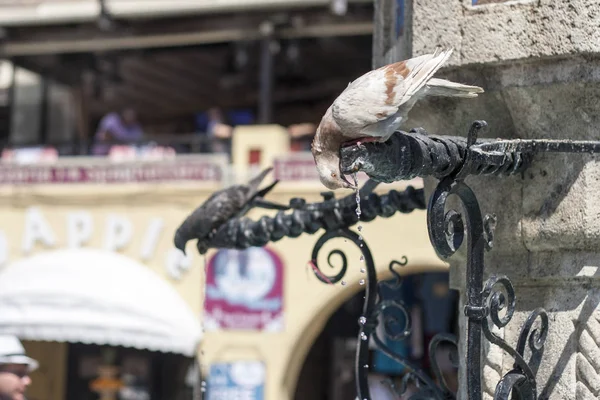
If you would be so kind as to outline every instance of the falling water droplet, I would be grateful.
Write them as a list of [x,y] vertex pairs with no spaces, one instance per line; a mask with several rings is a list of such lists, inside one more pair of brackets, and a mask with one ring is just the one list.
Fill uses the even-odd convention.
[[360,221],[361,210],[360,203],[360,192],[358,186],[358,180],[357,173],[353,173],[353,178],[355,186],[355,192],[356,202],[357,204],[356,213]]
[[345,286],[346,285],[346,281],[342,280],[341,283],[342,286]]
[[361,273],[365,273],[366,272],[365,268],[361,268],[360,271]]
[[359,282],[359,283],[361,286],[365,284],[365,280],[363,279],[362,278]]
[[362,326],[363,325],[365,324],[367,320],[366,317],[362,316],[359,318],[359,322]]
[[364,332],[361,332],[360,336],[361,340],[366,341],[368,337],[367,336]]
[[[358,231],[362,233],[363,227],[360,223],[360,217],[362,212],[361,207],[360,191],[358,187],[358,177],[356,172],[352,174],[354,182],[355,187],[356,209],[356,213],[359,223],[357,227]],[[359,233],[358,239],[360,248],[363,248],[363,237]],[[360,261],[364,263],[364,255],[360,255]],[[362,284],[360,285],[364,284],[364,280]]]

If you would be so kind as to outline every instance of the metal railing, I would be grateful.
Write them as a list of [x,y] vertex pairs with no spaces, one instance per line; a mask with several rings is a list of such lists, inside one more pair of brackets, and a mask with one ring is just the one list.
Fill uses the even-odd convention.
[[[529,167],[537,154],[550,152],[591,154],[600,152],[600,142],[561,140],[478,140],[476,133],[487,124],[483,121],[475,121],[466,138],[430,135],[421,129],[408,132],[397,132],[385,143],[367,143],[341,149],[342,168],[346,173],[365,172],[372,178],[356,194],[336,200],[331,192],[323,193],[324,201],[311,204],[300,198],[291,199],[286,211],[279,211],[275,217],[264,216],[255,222],[244,215],[254,204],[245,205],[243,211],[197,239],[203,252],[211,248],[245,248],[265,245],[285,237],[297,237],[303,233],[313,234],[322,229],[326,232],[318,239],[312,252],[312,260],[317,279],[329,284],[341,281],[348,267],[346,254],[340,249],[332,250],[325,259],[332,268],[332,257],[339,257],[342,263],[337,274],[329,276],[318,265],[317,258],[324,244],[333,238],[340,237],[358,246],[365,264],[367,280],[363,313],[358,322],[360,328],[357,343],[355,370],[357,396],[358,400],[371,400],[368,381],[368,343],[371,338],[376,347],[409,371],[395,390],[399,397],[405,395],[410,384],[417,389],[410,399],[455,399],[458,395],[449,389],[439,368],[436,354],[442,343],[452,345],[457,353],[457,338],[447,334],[435,336],[428,345],[433,377],[427,374],[385,344],[376,329],[381,323],[389,340],[404,340],[410,333],[410,315],[402,304],[378,296],[379,287],[388,283],[378,281],[373,255],[361,235],[349,228],[361,222],[391,216],[397,212],[408,213],[416,209],[427,209],[427,223],[430,240],[438,255],[444,259],[452,256],[466,242],[466,304],[463,311],[467,318],[466,341],[466,397],[473,400],[482,400],[482,372],[483,338],[501,349],[515,360],[513,367],[503,375],[496,385],[494,399],[507,400],[514,397],[530,400],[538,399],[536,380],[529,363],[523,357],[528,346],[535,359],[539,358],[550,328],[547,312],[540,308],[533,310],[522,326],[517,342],[512,345],[494,333],[493,327],[503,328],[511,321],[516,305],[515,291],[509,277],[495,274],[484,282],[484,253],[493,249],[496,218],[494,214],[482,215],[476,195],[464,181],[467,176],[476,175],[508,176],[521,173]],[[383,196],[372,192],[378,183],[411,179],[417,176],[438,178],[439,182],[426,204],[424,190],[410,187],[402,192],[391,191]],[[401,278],[395,267],[405,265],[408,260],[390,262],[389,269],[396,278],[393,287],[401,291]],[[462,211],[447,207],[447,199],[455,195],[462,203]],[[401,329],[390,330],[390,325],[401,320],[405,321]]]
[[[145,146],[167,146],[172,147],[179,153],[211,153],[210,145],[213,141],[204,133],[200,132],[198,133],[172,134],[149,134],[139,140],[123,142],[115,140],[108,140],[96,143],[97,144],[113,146],[120,145],[126,145],[142,147]],[[22,141],[16,142],[8,140],[0,141],[0,148],[15,149],[35,147],[51,147],[57,149],[60,155],[71,156],[78,156],[91,155],[92,149],[96,142],[92,140],[83,140],[80,138],[56,140],[49,140],[42,143],[38,140],[32,141]]]

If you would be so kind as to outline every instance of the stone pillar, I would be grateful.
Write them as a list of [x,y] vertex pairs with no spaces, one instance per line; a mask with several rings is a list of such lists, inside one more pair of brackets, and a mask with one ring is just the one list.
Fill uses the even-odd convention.
[[[483,87],[487,92],[476,99],[434,99],[422,102],[415,107],[405,128],[421,126],[431,133],[465,135],[471,122],[477,118],[489,122],[489,130],[481,136],[500,138],[543,138],[600,141],[600,0],[475,1],[483,5],[473,6],[473,0],[440,1],[436,0],[412,0],[410,16],[412,57],[431,51],[437,46],[453,46],[456,50],[448,66],[437,76]],[[486,276],[494,273],[507,275],[515,285],[517,299],[515,315],[509,325],[498,333],[515,348],[522,323],[535,308],[542,307],[549,313],[550,328],[541,361],[535,368],[540,399],[599,399],[600,392],[600,155],[578,154],[546,154],[537,157],[532,167],[523,176],[506,178],[470,177],[465,181],[477,194],[483,213],[496,213],[498,217],[494,249],[486,255]],[[512,367],[513,359],[494,345],[486,345],[487,356],[484,371],[484,398],[491,398],[498,379]],[[452,285],[464,294],[466,281],[464,256],[457,254],[450,260]],[[436,182],[427,180],[428,196]],[[466,399],[463,385],[459,398]]]

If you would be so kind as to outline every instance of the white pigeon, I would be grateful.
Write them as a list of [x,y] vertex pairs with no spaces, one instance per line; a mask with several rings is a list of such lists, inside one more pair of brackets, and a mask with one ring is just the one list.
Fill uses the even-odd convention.
[[311,148],[321,182],[330,190],[342,188],[356,188],[349,182],[341,171],[339,148],[359,142],[375,141],[384,142],[398,129],[410,110],[418,100],[426,96],[439,96],[472,98],[483,92],[482,87],[470,86],[432,77],[448,59],[452,53],[452,48],[384,66],[368,72],[349,84],[328,109],[322,119],[316,131]]

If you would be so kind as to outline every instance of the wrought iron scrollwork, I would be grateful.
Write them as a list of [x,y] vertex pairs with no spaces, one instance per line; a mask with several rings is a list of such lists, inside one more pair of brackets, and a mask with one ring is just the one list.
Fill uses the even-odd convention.
[[[483,274],[484,256],[487,240],[484,236],[484,224],[479,205],[473,191],[461,181],[448,177],[441,181],[432,195],[428,207],[428,230],[431,243],[440,257],[447,258],[454,254],[464,242],[465,226],[467,235],[467,303],[464,311],[468,318],[467,341],[467,386],[471,398],[480,399],[482,394],[481,383],[481,342],[482,322],[487,316],[488,311],[483,302]],[[450,195],[455,195],[462,201],[465,212],[466,227],[463,223],[463,217],[461,213],[455,210],[446,211],[446,203]]]
[[[331,250],[326,261],[335,272],[325,271],[317,262],[319,253],[325,243],[334,238],[343,238],[357,245],[363,257],[366,275],[366,295],[361,318],[355,370],[359,400],[371,399],[368,386],[368,339],[372,338],[376,346],[409,371],[395,391],[404,395],[410,382],[420,389],[410,399],[454,399],[455,395],[448,388],[435,359],[436,350],[443,341],[456,346],[456,338],[449,336],[438,336],[430,342],[430,352],[434,378],[429,377],[387,346],[376,329],[379,323],[390,340],[404,340],[410,330],[410,315],[401,303],[384,301],[378,293],[377,274],[370,249],[350,227],[361,221],[370,221],[378,217],[390,217],[397,212],[408,213],[426,206],[423,190],[410,188],[402,192],[391,191],[383,196],[371,192],[378,182],[390,182],[430,176],[440,180],[427,205],[427,219],[429,238],[440,258],[450,258],[466,242],[467,269],[466,274],[467,286],[464,313],[467,318],[467,335],[466,374],[468,398],[474,400],[482,399],[482,336],[514,358],[514,367],[502,377],[495,389],[495,400],[507,400],[512,393],[526,400],[538,398],[533,364],[539,361],[549,329],[548,314],[542,309],[534,310],[523,325],[515,349],[492,331],[492,325],[502,328],[512,320],[516,300],[513,286],[506,276],[493,276],[484,284],[484,253],[493,248],[496,217],[492,214],[483,216],[475,194],[463,181],[470,175],[487,175],[502,176],[520,174],[528,168],[537,154],[553,152],[566,153],[600,153],[600,141],[540,140],[502,140],[478,139],[478,132],[488,125],[483,121],[474,121],[466,138],[430,135],[420,128],[405,132],[397,132],[385,143],[366,143],[341,148],[341,169],[346,173],[363,171],[372,179],[364,185],[359,196],[361,216],[357,216],[354,194],[336,200],[331,192],[324,193],[322,202],[309,204],[303,199],[291,199],[288,210],[279,212],[273,217],[264,216],[258,220],[253,220],[240,213],[213,230],[208,236],[198,237],[198,249],[202,255],[210,248],[245,248],[264,245],[288,237],[297,237],[304,233],[313,234],[322,229],[326,232],[319,238],[312,253],[314,271],[318,279],[329,284],[341,282],[350,265],[347,257],[341,249]],[[406,260],[390,263],[391,274],[397,279],[391,284],[394,290],[401,290],[402,277],[393,267],[405,264]],[[462,203],[462,211],[451,209],[446,211],[449,196],[456,196]],[[526,346],[531,350],[530,362],[525,361]],[[403,325],[393,333],[392,325]]]
[[[430,361],[435,376],[435,380],[408,360],[392,350],[381,337],[377,328],[381,323],[385,337],[393,341],[405,340],[410,334],[411,328],[410,314],[402,302],[390,300],[383,300],[380,289],[383,284],[399,291],[402,284],[402,276],[394,267],[401,267],[406,265],[408,261],[406,257],[390,262],[389,268],[394,278],[393,282],[378,282],[373,256],[368,246],[357,233],[347,228],[325,232],[317,241],[312,252],[312,261],[314,265],[316,277],[322,282],[332,284],[341,281],[348,268],[348,258],[344,252],[338,249],[331,250],[326,259],[329,266],[340,270],[336,275],[327,275],[318,262],[320,252],[326,243],[334,238],[343,239],[356,245],[361,253],[366,275],[365,296],[362,313],[358,321],[359,325],[355,365],[355,375],[358,400],[371,400],[368,381],[369,361],[369,339],[371,338],[378,349],[401,365],[408,371],[399,386],[390,385],[399,397],[405,394],[411,381],[419,390],[410,396],[411,400],[427,399],[446,400],[455,399],[455,395],[448,387],[441,373],[436,355],[439,344],[445,342],[456,347],[457,343],[455,336],[444,334],[435,336],[430,343]],[[342,261],[341,265],[334,265],[331,259],[335,256]]]
[[[312,259],[315,266],[318,271],[323,275],[323,270],[319,267],[318,256],[325,243],[335,238],[343,238],[352,242],[358,247],[364,259],[367,279],[365,287],[365,300],[364,302],[362,316],[359,322],[359,338],[357,345],[355,368],[355,372],[357,391],[360,400],[371,400],[368,389],[368,377],[367,373],[369,356],[368,339],[374,331],[377,325],[376,321],[371,317],[374,312],[376,305],[377,277],[373,258],[369,248],[359,237],[357,233],[347,228],[339,229],[325,232],[316,243],[312,253]],[[340,281],[344,275],[347,269],[347,256],[340,250],[332,250],[328,256],[328,263],[334,254],[341,255],[343,262],[342,268],[340,273],[334,276],[327,277],[332,283]],[[315,271],[317,278],[323,282],[326,282],[320,274]]]
[[[513,286],[507,276],[493,276],[484,284],[484,251],[492,249],[496,219],[495,214],[483,217],[475,193],[459,178],[465,176],[464,171],[469,171],[471,148],[476,141],[477,128],[484,126],[478,122],[471,131],[467,140],[468,145],[464,151],[466,164],[461,168],[457,168],[455,174],[442,178],[431,197],[428,206],[428,230],[431,242],[440,257],[447,258],[453,255],[463,244],[466,232],[467,239],[466,302],[464,312],[468,319],[467,334],[466,374],[468,398],[477,400],[482,398],[481,373],[482,332],[486,339],[513,357],[515,361],[513,369],[504,375],[497,385],[494,398],[498,400],[505,400],[510,398],[511,393],[518,393],[520,399],[535,400],[537,396],[535,375],[529,365],[524,359],[525,343],[528,343],[533,355],[540,355],[548,332],[548,315],[542,308],[533,311],[523,327],[515,350],[492,331],[490,322],[498,328],[503,328],[510,322],[514,313],[516,297]],[[462,203],[463,213],[453,209],[446,211],[447,199],[454,194]],[[539,319],[541,328],[532,330],[534,324]]]
[[[515,361],[513,369],[504,376],[496,387],[495,399],[508,399],[511,392],[517,391],[520,399],[529,400],[537,400],[537,392],[535,375],[528,363],[524,360],[525,347],[528,342],[533,358],[538,358],[542,350],[547,336],[549,323],[547,314],[544,309],[538,308],[531,313],[522,328],[519,337],[515,350],[501,338],[492,332],[488,319],[483,319],[483,332],[487,340],[503,349],[507,353],[513,357]],[[504,328],[510,321],[514,313],[515,305],[515,293],[511,281],[505,276],[492,276],[487,280],[483,293],[484,300],[488,305],[490,319],[497,328]],[[532,331],[534,324],[539,318],[540,328]],[[502,311],[505,315],[500,315]]]

